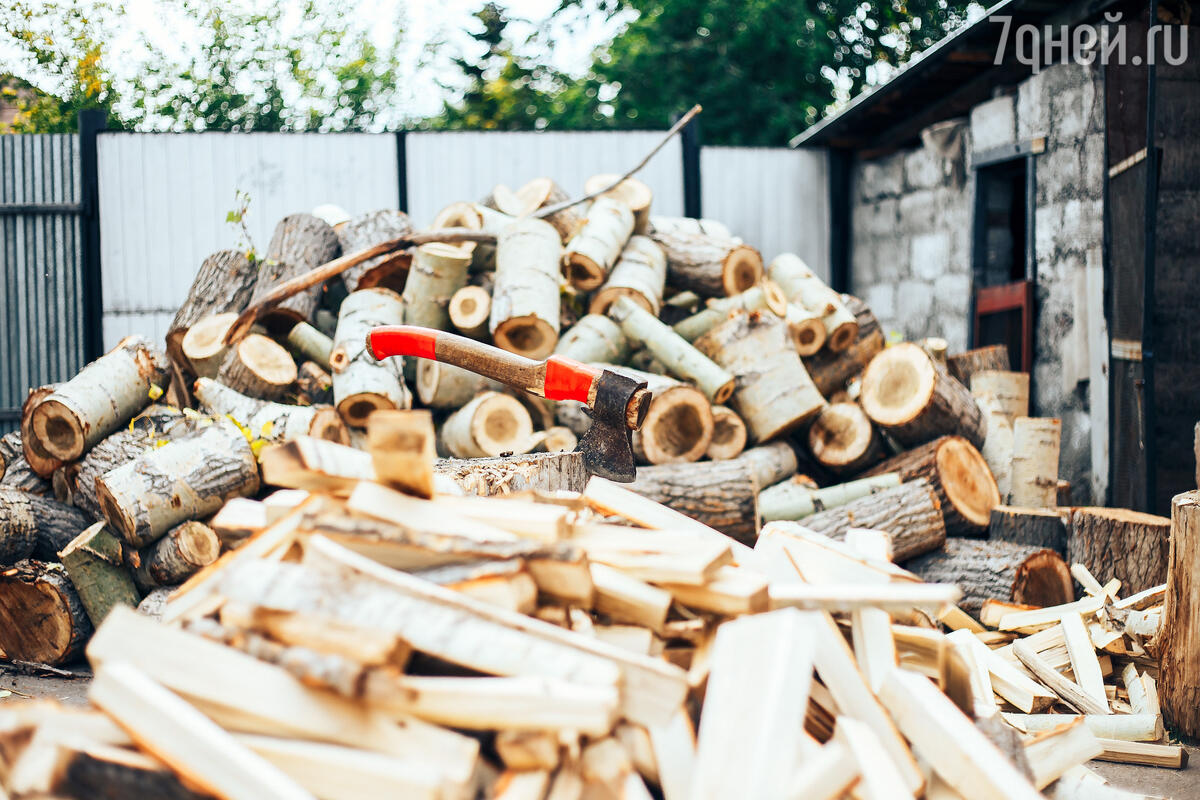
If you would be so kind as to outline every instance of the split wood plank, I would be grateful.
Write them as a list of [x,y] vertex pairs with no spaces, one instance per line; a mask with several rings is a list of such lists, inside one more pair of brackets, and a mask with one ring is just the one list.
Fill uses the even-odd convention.
[[1044,789],[1068,771],[1102,754],[1105,749],[1080,718],[1076,717],[1073,721],[1066,722],[1057,728],[1042,733],[1025,743],[1025,756],[1031,767],[1036,788],[1040,790]]
[[893,613],[906,613],[916,609],[936,615],[942,606],[955,603],[961,596],[961,590],[957,586],[946,584],[891,584],[879,586],[844,584],[814,585],[793,584],[781,586],[772,585],[770,589],[772,608],[796,607],[801,609],[848,613],[860,608],[873,607]]
[[833,741],[821,747],[815,755],[802,761],[787,797],[791,800],[836,800],[856,785],[861,775],[857,760],[852,752],[839,742]]
[[1037,679],[1053,691],[1066,703],[1082,713],[1091,714],[1106,714],[1110,713],[1106,702],[1102,704],[1090,696],[1076,683],[1068,679],[1056,670],[1025,641],[1019,639],[1013,643],[1013,653]]
[[973,634],[964,631],[950,633],[947,638],[957,642],[962,642],[975,653],[975,658],[986,666],[990,676],[992,690],[1010,703],[1026,713],[1036,713],[1050,708],[1057,700],[1057,696],[1033,679],[1029,675],[1000,656],[986,646]]
[[759,613],[768,610],[770,602],[767,579],[758,572],[741,567],[721,566],[706,584],[699,586],[685,584],[665,583],[660,585],[678,602],[693,609],[728,616]]
[[1182,746],[1103,739],[1098,739],[1104,751],[1096,756],[1097,760],[1139,765],[1180,769],[1188,765],[1188,753]]
[[861,779],[855,788],[855,796],[864,800],[907,800],[912,794],[905,788],[904,779],[892,758],[869,726],[850,717],[838,716],[832,743],[839,743],[853,756]]
[[1164,734],[1162,719],[1158,715],[1142,714],[1103,714],[1099,715],[1043,714],[1017,714],[1003,713],[1004,718],[1015,727],[1030,734],[1037,734],[1054,728],[1076,718],[1082,718],[1090,731],[1099,738],[1151,742],[1161,740]]
[[1063,615],[1061,622],[1064,637],[1075,681],[1097,704],[1107,710],[1108,705],[1103,676],[1093,643],[1083,622],[1081,617],[1077,612]]

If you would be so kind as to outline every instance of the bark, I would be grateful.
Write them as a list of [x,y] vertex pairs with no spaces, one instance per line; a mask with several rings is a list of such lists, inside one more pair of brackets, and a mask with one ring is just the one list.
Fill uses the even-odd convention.
[[628,296],[652,314],[657,315],[661,308],[666,276],[666,258],[661,248],[649,237],[636,235],[629,239],[603,286],[593,297],[589,309],[590,314],[604,314],[618,296]]
[[750,288],[763,277],[763,263],[759,252],[735,239],[720,238],[703,234],[667,233],[655,231],[650,237],[662,248],[667,259],[668,282],[676,288],[692,290],[703,296],[724,296],[737,294]]
[[1200,736],[1200,578],[1195,565],[1200,562],[1200,492],[1190,491],[1173,497],[1166,591],[1160,633],[1157,638],[1160,671],[1159,690],[1164,721],[1172,730],[1191,737]]
[[37,438],[33,429],[33,410],[43,400],[52,395],[59,384],[55,384],[31,389],[22,406],[20,429],[22,450],[26,461],[35,475],[47,480],[63,465],[63,461],[51,455]]
[[0,565],[8,565],[31,556],[48,561],[57,561],[59,551],[93,522],[81,511],[51,498],[35,495],[14,488],[0,488]]
[[402,297],[404,304],[404,319],[407,324],[447,331],[450,326],[449,304],[452,296],[466,285],[471,258],[450,245],[433,243],[416,247]]
[[463,287],[455,292],[450,300],[448,311],[451,324],[461,334],[477,340],[485,340],[488,335],[488,321],[490,317],[491,296],[488,290],[481,286],[472,285]]
[[951,376],[955,378],[965,386],[970,386],[972,376],[975,372],[985,370],[1010,370],[1010,365],[1007,346],[1003,345],[992,345],[964,352],[947,358],[947,369]]
[[102,476],[97,482],[97,493],[104,517],[130,547],[140,548],[155,541],[180,522],[213,514],[231,497],[254,495],[260,487],[258,464],[246,438],[233,423],[225,419],[219,419],[195,435],[172,441],[161,447],[153,449]]
[[203,318],[192,325],[180,341],[179,347],[187,365],[191,368],[192,375],[211,378],[217,375],[226,356],[228,348],[224,341],[226,334],[237,318],[237,312],[228,312]]
[[459,409],[483,391],[499,391],[504,389],[503,385],[495,381],[460,367],[427,359],[420,359],[417,365],[415,384],[417,394],[422,404],[430,408],[443,409]]
[[1102,585],[1115,577],[1122,581],[1121,593],[1126,596],[1166,582],[1170,557],[1171,521],[1163,517],[1123,509],[1090,507],[1078,507],[1070,510],[1068,520],[1067,559],[1070,564],[1082,563]]
[[1012,461],[1014,441],[1012,421],[996,405],[992,400],[985,398],[978,401],[984,415],[987,427],[987,433],[981,453],[995,477],[1002,501],[1009,502],[1012,489]]
[[651,232],[670,233],[684,233],[703,234],[727,239],[732,238],[732,234],[725,224],[715,220],[686,217],[651,217]]
[[696,461],[704,456],[711,442],[714,426],[714,420],[710,404],[702,392],[695,387],[665,376],[646,373],[627,367],[597,363],[593,365],[646,382],[652,396],[650,407],[641,428],[631,435],[634,453],[640,464],[684,463]]
[[[785,319],[795,348],[801,356],[812,356],[821,351],[828,339],[828,333],[822,317],[797,303],[789,302],[786,307]],[[850,345],[846,345],[842,350],[848,349]]]
[[308,363],[314,363],[324,370],[330,369],[330,358],[333,347],[332,339],[313,326],[305,322],[295,324],[287,336],[287,343],[293,352]]
[[852,345],[838,354],[826,349],[804,359],[806,368],[819,391],[827,398],[844,389],[848,382],[862,373],[870,362],[884,347],[884,337],[878,321],[867,305],[857,298],[844,294],[840,297],[847,309],[854,314],[858,327],[857,337]]
[[819,489],[815,487],[807,476],[797,475],[791,480],[785,480],[763,490],[759,496],[759,509],[764,522],[779,520],[800,520],[813,514],[842,506],[864,497],[899,486],[901,482],[898,473],[885,473]]
[[55,458],[67,461],[76,459],[102,439],[126,423],[150,402],[149,393],[152,385],[164,387],[167,371],[167,360],[161,352],[142,337],[127,337],[105,355],[88,365],[69,381],[60,385],[31,409],[33,435],[42,449]]
[[534,219],[522,219],[511,224],[499,234],[496,253],[496,272],[489,327],[494,343],[499,347],[530,358],[541,359],[552,353],[557,342],[560,326],[559,263],[562,249],[557,231],[546,222]]
[[589,477],[581,453],[576,451],[567,453],[551,453],[468,460],[442,459],[435,466],[435,473],[450,477],[467,493],[483,496],[501,495],[530,490],[549,492],[583,492]]
[[731,396],[735,384],[733,375],[698,350],[651,314],[628,298],[622,297],[617,300],[609,310],[609,316],[620,325],[622,331],[631,342],[642,345],[664,364],[673,375],[696,384],[705,394],[712,403],[721,404]]
[[25,456],[21,433],[18,429],[0,437],[0,487],[16,489],[39,495],[48,495],[52,490],[50,483],[33,471]]
[[143,798],[147,800],[206,800],[212,796],[189,790],[174,772],[164,768],[155,760],[138,758],[139,754],[116,748],[63,744],[59,746],[61,759],[56,766],[55,777],[50,789],[54,797],[82,800],[117,800],[121,798]]
[[80,656],[93,627],[75,590],[61,565],[24,559],[0,574],[0,650],[7,659],[26,661],[56,666],[70,663]]
[[595,200],[589,209],[586,223],[567,244],[563,255],[564,273],[568,281],[580,291],[590,291],[602,285],[621,254],[633,231],[634,221],[632,211],[624,202],[610,197],[600,197]]
[[[650,213],[653,197],[651,189],[643,182],[635,178],[627,178],[603,194],[623,201],[634,213],[634,233],[645,236],[650,230]],[[590,177],[585,183],[584,190],[585,194],[590,194],[612,184],[620,176],[615,174],[599,174]]]
[[1029,416],[1029,399],[1030,377],[1028,373],[993,370],[978,370],[971,375],[970,382],[971,394],[977,398],[990,398],[996,407],[1011,421],[1018,417]]
[[990,599],[1047,607],[1070,602],[1074,597],[1071,575],[1061,556],[1048,549],[1008,542],[958,539],[947,539],[945,548],[908,561],[903,565],[928,583],[950,583],[958,585],[964,591],[959,606],[969,613],[977,615],[984,601]]
[[715,406],[711,408],[713,419],[713,433],[706,455],[713,461],[732,459],[738,457],[743,451],[747,442],[748,434],[745,423],[737,413],[725,406]]
[[[513,210],[512,206],[502,203],[495,206],[498,210],[513,216],[526,216],[546,206],[555,205],[570,199],[566,192],[550,178],[542,177],[533,179],[516,191],[515,198],[519,206],[519,210]],[[558,231],[562,243],[566,244],[586,225],[586,219],[581,210],[582,206],[573,206],[546,217],[545,221],[551,224]]]
[[297,368],[294,360],[285,348],[266,336],[258,334],[250,334],[228,350],[224,361],[217,375],[219,382],[249,396],[264,400],[278,400],[294,387],[297,376]]
[[349,434],[337,412],[330,406],[296,406],[260,400],[242,394],[216,381],[202,378],[195,383],[194,393],[203,410],[214,415],[228,415],[255,438],[270,442],[284,441],[301,436],[310,436],[349,445]]
[[777,286],[772,282],[764,281],[740,293],[727,297],[710,299],[704,309],[672,326],[674,331],[688,341],[693,343],[735,313],[739,311],[752,311],[769,310],[781,316],[787,312],[787,304]]
[[1057,511],[1003,505],[992,509],[989,531],[989,538],[995,541],[1004,541],[1050,549],[1065,556],[1067,552],[1067,529],[1064,519]]
[[136,609],[141,599],[125,561],[123,546],[103,522],[98,522],[81,533],[62,550],[62,562],[93,625],[98,627],[113,608],[120,604]]
[[306,361],[298,367],[297,384],[297,396],[299,401],[311,405],[333,405],[333,380],[328,371],[312,361]]
[[1015,505],[1044,508],[1054,508],[1057,504],[1058,472],[1060,448],[1061,422],[1055,418],[1040,418],[1020,417],[1013,422],[1013,454],[1011,466],[1011,503]]
[[153,447],[164,437],[161,433],[138,427],[115,432],[91,449],[82,461],[78,462],[73,481],[73,503],[96,520],[103,518],[96,492],[96,481],[107,472],[133,460]]
[[735,459],[726,461],[663,465],[638,468],[635,482],[628,485],[629,489],[697,520],[745,544],[753,545],[758,533],[757,485],[752,466]]
[[483,458],[525,452],[531,444],[533,425],[528,411],[515,397],[498,392],[488,391],[480,394],[446,419],[442,427],[442,443],[447,453],[457,458]]
[[798,468],[797,456],[792,446],[785,441],[781,441],[758,446],[744,451],[737,460],[750,466],[755,476],[757,485],[762,489],[776,484],[794,475]]
[[[406,213],[395,210],[379,210],[355,217],[335,228],[341,251],[345,253],[351,253],[407,235],[414,230]],[[411,252],[401,251],[377,256],[351,268],[342,273],[342,279],[348,291],[352,292],[380,285],[398,292],[403,289],[405,277],[411,258]]]
[[371,412],[380,408],[411,408],[412,396],[404,382],[404,358],[396,356],[377,361],[366,346],[368,332],[376,326],[402,324],[404,309],[402,299],[389,289],[375,288],[353,292],[342,304],[331,357],[335,406],[347,424],[356,427],[364,427]]
[[245,253],[232,250],[222,250],[206,258],[195,277],[186,299],[180,307],[168,329],[166,340],[167,352],[177,364],[187,364],[180,347],[183,338],[192,325],[205,317],[228,312],[238,313],[247,306],[253,292],[258,272],[257,264],[249,259]]
[[905,447],[913,447],[948,434],[961,435],[977,448],[983,445],[986,433],[986,421],[976,401],[964,387],[940,369],[920,347],[911,343],[903,343],[886,349],[873,359],[863,375],[860,402],[864,410],[876,425]]
[[838,293],[827,286],[799,257],[788,252],[778,256],[771,262],[768,272],[771,279],[778,285],[789,302],[796,303],[819,316],[826,332],[826,345],[832,353],[841,353],[855,343],[858,335],[858,324],[855,314],[848,309]]
[[946,436],[887,459],[870,470],[868,475],[898,472],[904,482],[924,477],[937,494],[948,535],[986,537],[992,509],[1001,504],[1000,496],[994,479],[981,455],[969,442],[959,436]]
[[826,402],[811,381],[799,356],[791,345],[784,322],[770,312],[752,312],[739,314],[721,323],[695,342],[696,348],[734,375],[737,381],[731,404],[746,423],[753,439],[762,442],[785,435],[819,414]]
[[[249,304],[259,301],[279,284],[308,272],[321,265],[338,257],[341,252],[337,234],[326,222],[309,214],[295,214],[284,217],[277,225],[264,258],[257,262],[258,272],[253,294]],[[312,322],[318,306],[323,285],[319,283],[308,289],[298,293],[261,314],[257,320],[271,332],[285,333],[298,322]]]
[[885,453],[881,438],[859,405],[853,403],[835,403],[824,408],[809,427],[808,442],[810,451],[819,463],[837,475],[851,475],[859,473],[877,463],[884,457]]
[[213,530],[206,525],[196,521],[187,521],[175,527],[156,542],[143,550],[138,556],[139,563],[135,572],[136,581],[144,590],[181,584],[202,568],[214,562],[220,554],[220,542]]
[[581,362],[624,363],[629,355],[629,344],[620,327],[608,317],[597,313],[591,313],[584,316],[561,336],[555,349],[555,353]]
[[920,479],[854,501],[843,506],[805,517],[803,523],[805,528],[841,539],[850,527],[883,530],[891,536],[894,561],[900,562],[945,547],[946,533],[936,494],[926,481]]

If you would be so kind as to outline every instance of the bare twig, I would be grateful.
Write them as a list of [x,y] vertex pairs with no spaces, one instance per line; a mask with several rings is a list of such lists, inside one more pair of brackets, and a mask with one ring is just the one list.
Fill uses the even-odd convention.
[[597,197],[610,191],[645,167],[648,162],[655,156],[668,141],[691,122],[694,117],[702,111],[702,107],[697,103],[673,125],[666,133],[663,138],[640,162],[609,185],[600,190],[585,195],[579,198],[565,201],[539,209],[532,215],[536,218],[545,218],[569,208]]

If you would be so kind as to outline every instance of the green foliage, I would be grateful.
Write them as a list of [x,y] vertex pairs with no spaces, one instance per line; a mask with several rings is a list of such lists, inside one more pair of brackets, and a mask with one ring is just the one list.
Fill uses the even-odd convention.
[[251,200],[249,193],[238,188],[235,192],[235,208],[227,212],[225,221],[236,229],[238,236],[238,248],[244,252],[248,260],[252,262],[258,262],[258,256],[246,220]]

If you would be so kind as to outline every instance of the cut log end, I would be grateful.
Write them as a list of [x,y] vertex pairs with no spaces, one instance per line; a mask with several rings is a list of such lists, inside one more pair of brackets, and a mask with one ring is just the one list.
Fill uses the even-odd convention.
[[521,448],[532,432],[529,423],[529,416],[520,402],[509,396],[501,394],[482,404],[471,423],[471,430],[475,440],[488,455],[495,456],[516,451]]
[[839,353],[844,351],[854,344],[857,339],[858,333],[858,325],[856,321],[851,320],[840,324],[829,333],[826,344],[831,351],[835,353]]
[[573,286],[582,291],[591,291],[601,286],[607,277],[607,273],[603,266],[598,264],[590,257],[582,253],[573,252],[568,254],[564,268],[565,277]]
[[861,471],[882,457],[883,452],[870,420],[856,403],[835,403],[822,410],[809,430],[808,439],[809,448],[813,455],[822,465],[839,474]]
[[506,319],[499,324],[493,334],[494,343],[501,348],[532,359],[542,359],[552,354],[559,335],[551,323],[536,316],[528,315]]
[[286,349],[270,338],[257,334],[250,334],[230,351],[220,372],[221,382],[245,394],[262,399],[276,400],[282,397],[286,390],[294,384],[298,375],[296,363]]
[[236,312],[228,312],[204,318],[192,325],[183,336],[180,345],[180,349],[197,376],[213,378],[217,375],[226,350],[225,337],[238,315]]
[[874,359],[868,368],[863,380],[861,402],[871,418],[880,424],[888,426],[902,425],[913,420],[927,407],[934,388],[936,373],[932,360],[919,348],[915,346],[909,347],[899,346],[887,349]]
[[68,663],[78,656],[92,631],[92,626],[76,593],[61,566],[49,565],[36,561],[22,561],[0,574],[0,646],[6,658],[53,665]]
[[[377,410],[388,410],[397,408],[395,404],[390,398],[379,394],[366,392],[348,395],[337,405],[337,412],[346,425],[358,428],[365,427],[369,416]],[[338,438],[333,441],[343,441]],[[323,436],[319,438],[330,438]]]
[[939,448],[936,455],[937,467],[947,499],[964,518],[974,526],[986,528],[990,521],[992,509],[1000,505],[1001,501],[996,483],[985,461],[977,449],[965,440],[957,437],[948,437]]
[[725,406],[717,406],[712,408],[713,420],[713,429],[712,438],[706,454],[712,460],[725,460],[735,458],[743,452],[747,442],[747,431],[745,423],[737,413]]
[[326,407],[316,411],[309,432],[310,436],[347,445],[351,445],[351,437],[344,421],[338,411],[331,407]]
[[589,314],[606,315],[609,309],[620,297],[628,297],[648,312],[657,315],[657,311],[641,292],[629,287],[610,286],[602,289],[593,296],[589,309]]
[[[788,327],[790,336],[797,353],[802,356],[810,356],[820,351],[827,341],[827,334],[824,326],[819,318],[813,317],[812,318],[796,321],[789,321]],[[840,348],[837,352],[845,349],[857,339],[857,326],[855,326],[855,334],[850,341]]]
[[1069,569],[1063,559],[1053,550],[1043,549],[1030,556],[1018,567],[1013,587],[1013,600],[1018,603],[1046,607],[1071,602],[1074,598],[1074,589]]
[[708,402],[703,393],[689,386],[673,386],[655,394],[644,422],[637,436],[639,447],[646,461],[652,464],[680,463],[696,461],[704,455],[711,442],[714,425],[713,415]]
[[452,296],[448,309],[451,322],[456,329],[469,335],[486,330],[486,325],[490,315],[491,298],[487,290],[479,286],[468,286],[460,289]]
[[82,455],[86,442],[86,436],[80,421],[67,406],[56,400],[49,399],[39,403],[33,411],[32,424],[37,440],[49,455],[63,461],[72,461]]
[[759,252],[753,248],[744,245],[740,245],[733,248],[725,259],[722,270],[722,282],[726,295],[734,295],[742,292],[752,287],[762,279],[764,270],[762,258]]

